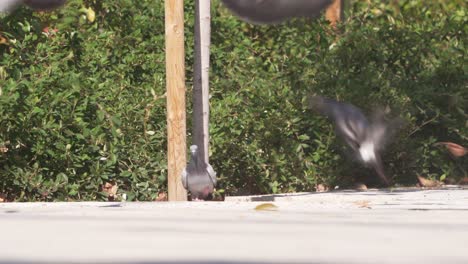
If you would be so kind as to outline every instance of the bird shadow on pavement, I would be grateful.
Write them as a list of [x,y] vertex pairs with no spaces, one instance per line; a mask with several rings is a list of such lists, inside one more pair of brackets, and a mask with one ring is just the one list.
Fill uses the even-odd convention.
[[289,198],[293,199],[297,197],[315,195],[331,194],[350,195],[357,195],[355,194],[372,196],[381,195],[399,195],[399,193],[410,192],[422,191],[421,189],[415,190],[400,190],[396,191],[388,189],[379,189],[378,191],[374,190],[367,191],[351,190],[336,190],[324,192],[312,192],[293,194],[278,194],[266,195],[254,196],[250,197],[250,201],[255,202],[272,202],[278,199],[285,199]]
[[[221,260],[217,261],[218,260],[201,261],[197,260],[193,261],[96,261],[90,262],[68,261],[50,261],[44,262],[30,261],[0,260],[0,264],[60,264],[106,264],[307,264],[314,264],[314,262],[282,262],[260,261],[225,261]],[[319,264],[318,262],[315,264]]]
[[293,200],[297,197],[301,197],[305,196],[327,194],[352,195],[376,196],[393,195],[397,196],[405,193],[416,192],[430,191],[451,190],[461,190],[465,188],[458,186],[452,186],[450,187],[424,188],[417,187],[413,187],[403,188],[405,187],[397,188],[372,189],[361,191],[363,190],[334,190],[326,192],[309,192],[293,194],[278,194],[266,195],[252,196],[248,199],[253,202],[273,202],[279,199],[283,200],[289,198]]
[[255,202],[260,201],[258,202],[267,201],[274,201],[278,198],[285,198],[289,197],[291,198],[305,196],[317,194],[321,193],[319,192],[309,192],[305,193],[289,194],[275,194],[269,195],[253,196],[249,199],[253,202]]
[[435,191],[444,191],[457,190],[461,190],[465,189],[461,186],[440,186],[438,187],[423,187],[425,188],[417,187],[404,187],[394,188],[376,189],[372,189],[364,191],[352,190],[337,191],[341,193],[341,194],[350,195],[356,194],[363,195],[373,196],[386,195],[400,195],[406,193],[416,192]]

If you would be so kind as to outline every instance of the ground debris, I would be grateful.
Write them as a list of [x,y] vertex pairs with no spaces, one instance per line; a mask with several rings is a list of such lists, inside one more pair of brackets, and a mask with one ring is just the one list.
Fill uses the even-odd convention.
[[117,193],[118,187],[116,183],[114,183],[106,182],[102,187],[102,191],[108,195],[108,201],[114,201],[117,195]]
[[366,185],[363,183],[356,183],[353,188],[356,190],[361,191],[366,191],[368,189]]
[[438,146],[443,146],[455,157],[461,157],[467,154],[468,153],[468,149],[462,146],[455,143],[449,142],[438,142],[433,145]]
[[325,192],[329,191],[330,188],[328,188],[330,187],[324,184],[318,184],[315,186],[316,192]]
[[423,187],[438,187],[442,185],[442,183],[438,181],[434,180],[427,179],[419,175],[417,175],[417,178],[420,186]]
[[362,200],[360,201],[356,201],[352,203],[356,205],[360,208],[363,208],[372,209],[372,207],[370,205],[371,202],[368,200]]
[[155,201],[160,202],[168,201],[168,197],[166,192],[160,192],[155,200]]
[[278,208],[275,204],[271,203],[264,203],[257,205],[254,209],[254,210],[259,211],[277,211],[278,209]]

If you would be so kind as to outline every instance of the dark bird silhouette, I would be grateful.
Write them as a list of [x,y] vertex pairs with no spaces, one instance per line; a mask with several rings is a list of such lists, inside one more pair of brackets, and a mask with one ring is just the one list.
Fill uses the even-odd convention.
[[332,3],[332,0],[222,0],[223,4],[233,13],[241,19],[247,22],[257,24],[271,24],[280,23],[288,19],[296,17],[317,17],[326,7]]
[[211,195],[213,191],[217,181],[216,177],[216,173],[213,169],[212,166],[206,163],[198,150],[198,148],[195,144],[190,147],[191,155],[191,159],[189,163],[186,168],[182,172],[182,183],[185,189],[189,190],[193,200],[205,200]]
[[353,151],[360,161],[364,164],[373,168],[382,181],[388,186],[391,182],[385,174],[380,154],[390,139],[399,120],[397,119],[389,122],[385,122],[383,113],[377,112],[370,123],[361,110],[353,105],[348,103],[344,103],[318,96],[311,97],[312,107],[333,121],[337,135],[341,137]]
[[0,0],[0,12],[10,12],[17,8],[23,4],[36,11],[49,11],[57,8],[65,4],[67,0]]

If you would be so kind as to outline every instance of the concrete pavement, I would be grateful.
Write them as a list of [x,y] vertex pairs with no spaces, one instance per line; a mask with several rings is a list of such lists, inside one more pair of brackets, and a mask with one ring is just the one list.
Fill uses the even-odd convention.
[[[0,263],[127,263],[158,264],[231,263],[235,264],[280,263],[468,263],[468,189],[454,186],[439,190],[401,189],[387,190],[349,191],[244,197],[228,197],[225,202],[212,202],[106,203],[94,202],[72,203],[10,203],[0,204],[0,235],[2,239],[0,250]],[[255,210],[256,206],[271,202],[277,207],[263,206],[266,210]]]

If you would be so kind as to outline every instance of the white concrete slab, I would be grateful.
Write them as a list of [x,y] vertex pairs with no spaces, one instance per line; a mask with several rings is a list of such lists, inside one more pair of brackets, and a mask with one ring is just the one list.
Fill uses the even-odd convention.
[[[364,192],[345,191],[326,193],[309,193],[254,197],[229,197],[223,202],[104,203],[97,202],[75,203],[10,203],[0,204],[0,234],[3,242],[0,248],[0,263],[181,263],[185,264],[204,263],[382,263],[468,263],[468,190],[456,186],[442,190],[397,190],[385,191],[371,190]],[[277,211],[256,211],[255,207],[266,202],[275,204]],[[264,200],[260,202],[249,202],[253,200]]]

